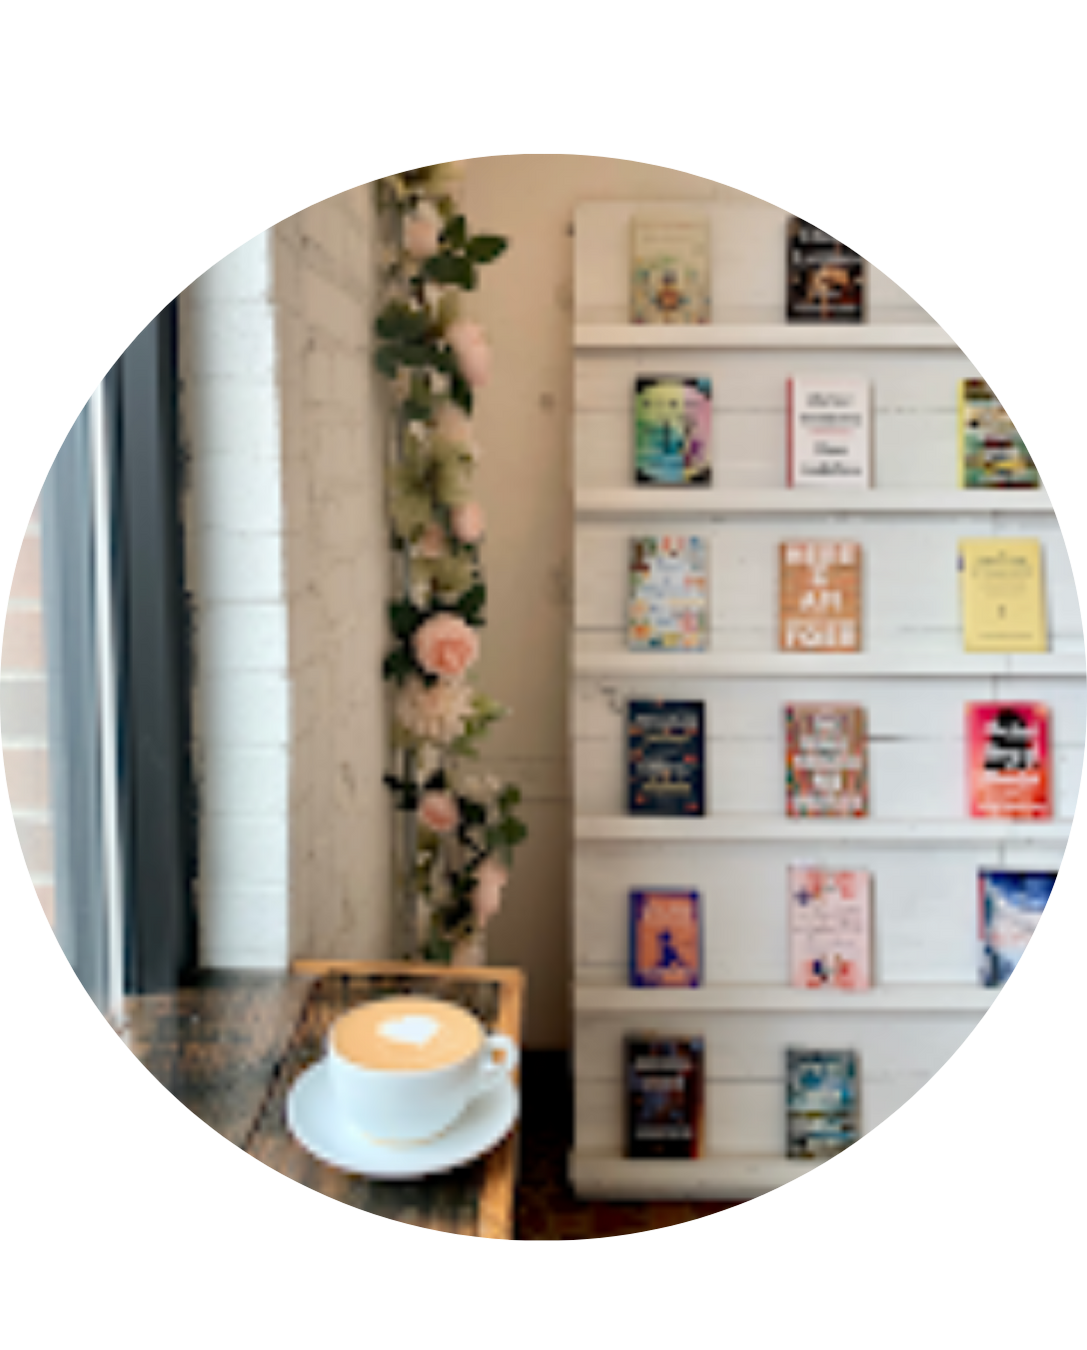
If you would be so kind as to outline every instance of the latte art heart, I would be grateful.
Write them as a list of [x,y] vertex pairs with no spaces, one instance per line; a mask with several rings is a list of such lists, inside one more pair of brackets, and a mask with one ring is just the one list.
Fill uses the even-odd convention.
[[427,1016],[410,1015],[381,1022],[378,1027],[379,1034],[385,1038],[400,1044],[408,1044],[416,1046],[426,1045],[440,1030],[440,1024]]

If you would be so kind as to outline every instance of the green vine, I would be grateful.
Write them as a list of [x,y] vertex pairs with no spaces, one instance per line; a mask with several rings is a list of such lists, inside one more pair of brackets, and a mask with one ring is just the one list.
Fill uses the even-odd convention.
[[375,366],[388,381],[394,407],[387,485],[391,541],[399,562],[399,585],[388,609],[390,640],[383,673],[393,688],[393,770],[384,779],[405,825],[400,890],[407,931],[405,954],[435,961],[451,961],[459,945],[482,931],[498,907],[515,849],[528,832],[517,814],[520,790],[479,768],[479,746],[490,726],[506,713],[502,706],[473,686],[470,673],[477,660],[487,598],[481,559],[484,517],[471,492],[478,453],[471,422],[476,391],[487,381],[490,353],[481,329],[462,314],[461,295],[477,287],[480,268],[500,258],[508,242],[498,235],[471,234],[455,199],[456,165],[436,165],[380,180],[376,189],[385,238],[382,306],[375,322]]

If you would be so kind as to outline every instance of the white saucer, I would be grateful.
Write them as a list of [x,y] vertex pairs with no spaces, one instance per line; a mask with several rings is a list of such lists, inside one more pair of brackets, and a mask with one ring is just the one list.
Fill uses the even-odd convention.
[[410,1179],[451,1170],[480,1156],[502,1140],[517,1119],[519,1102],[517,1089],[507,1075],[471,1102],[465,1111],[443,1134],[426,1141],[398,1146],[375,1142],[344,1118],[330,1094],[325,1061],[321,1060],[302,1073],[291,1088],[286,1105],[286,1124],[299,1143],[318,1160],[344,1171],[382,1179]]

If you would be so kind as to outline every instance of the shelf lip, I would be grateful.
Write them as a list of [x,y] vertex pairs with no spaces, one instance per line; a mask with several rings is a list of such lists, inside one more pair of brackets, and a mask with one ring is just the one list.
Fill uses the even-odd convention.
[[1012,676],[1039,678],[1087,677],[1087,659],[1080,653],[959,653],[950,655],[882,656],[877,653],[827,654],[776,652],[650,652],[613,651],[589,652],[575,650],[571,658],[574,676],[698,678],[824,677],[831,678],[982,678]]
[[651,1015],[662,1013],[715,1012],[804,1014],[833,1013],[869,1015],[877,1013],[952,1012],[984,1013],[991,1007],[1000,989],[967,984],[880,985],[864,991],[808,990],[776,985],[706,985],[692,989],[650,989],[580,982],[574,985],[574,1008],[579,1013]]
[[793,1159],[768,1155],[720,1155],[691,1159],[636,1159],[574,1151],[569,1156],[570,1178],[575,1189],[580,1195],[629,1199],[683,1198],[730,1199],[752,1198],[805,1175],[820,1164],[820,1160]]
[[1015,821],[961,820],[881,820],[877,818],[811,818],[706,816],[694,819],[669,817],[577,815],[573,826],[576,842],[653,842],[675,841],[695,843],[732,842],[807,844],[832,843],[860,845],[884,843],[1012,844],[1065,844],[1072,825],[1070,820]]
[[628,487],[613,489],[583,489],[575,494],[574,509],[578,517],[640,516],[728,517],[742,515],[903,515],[924,514],[965,515],[988,514],[1031,515],[1052,514],[1054,509],[1047,493],[1041,490],[962,489],[932,490],[786,488],[757,490]]
[[638,325],[630,324],[579,324],[575,326],[574,347],[579,350],[624,349],[778,349],[783,350],[838,349],[938,349],[958,351],[958,345],[941,327],[931,323],[879,324],[781,324]]

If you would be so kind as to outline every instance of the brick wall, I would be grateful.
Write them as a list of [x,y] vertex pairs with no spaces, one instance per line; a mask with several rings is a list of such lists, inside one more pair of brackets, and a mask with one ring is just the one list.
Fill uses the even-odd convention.
[[15,570],[5,622],[0,667],[0,723],[6,779],[19,839],[31,877],[50,924],[54,922],[53,818],[49,780],[48,721],[46,659],[43,633],[40,510],[36,508],[26,531]]
[[380,426],[371,386],[369,345],[373,221],[368,189],[360,188],[311,207],[237,250],[188,289],[181,301],[183,443],[189,460],[187,503],[187,583],[196,601],[194,731],[201,810],[199,897],[204,965],[278,966],[297,955],[384,956],[388,942],[389,813],[381,778],[385,762],[385,716],[381,678],[388,553],[384,520]]

